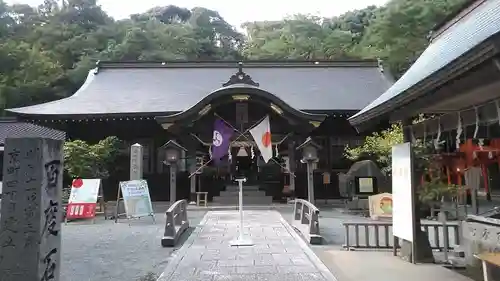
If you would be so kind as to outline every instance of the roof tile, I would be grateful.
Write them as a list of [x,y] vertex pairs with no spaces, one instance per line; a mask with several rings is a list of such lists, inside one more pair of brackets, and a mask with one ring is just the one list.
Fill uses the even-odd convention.
[[[187,110],[212,92],[219,89],[237,70],[236,63],[230,67],[183,67],[179,63],[174,67],[160,67],[150,68],[128,63],[122,67],[104,67],[96,74],[91,71],[85,83],[73,96],[52,102],[22,108],[10,109],[13,113],[36,115],[90,115],[141,113],[179,112]],[[392,83],[380,70],[375,63],[368,66],[351,66],[347,63],[336,65],[316,65],[285,67],[264,65],[260,67],[256,63],[250,67],[244,66],[243,71],[251,76],[254,81],[260,84],[260,88],[273,94],[295,108],[301,110],[358,110],[389,88]]]

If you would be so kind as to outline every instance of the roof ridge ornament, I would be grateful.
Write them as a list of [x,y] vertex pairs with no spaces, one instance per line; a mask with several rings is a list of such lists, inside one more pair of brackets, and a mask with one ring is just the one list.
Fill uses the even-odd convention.
[[226,87],[230,85],[237,84],[247,84],[252,86],[259,87],[259,83],[258,83],[254,81],[253,80],[250,75],[246,74],[243,70],[243,62],[238,62],[238,71],[230,77],[230,78],[227,82],[222,84],[223,87]]

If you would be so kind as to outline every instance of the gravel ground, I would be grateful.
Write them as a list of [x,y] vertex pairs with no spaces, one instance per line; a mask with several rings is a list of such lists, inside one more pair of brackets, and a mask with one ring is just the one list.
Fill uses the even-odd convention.
[[[156,215],[157,224],[153,224],[149,217],[131,221],[130,226],[127,220],[122,220],[115,224],[114,221],[97,219],[95,225],[89,221],[68,223],[67,225],[63,225],[61,279],[65,281],[135,281],[150,273],[159,274],[165,268],[171,254],[177,248],[162,248],[160,242],[164,232],[165,220],[165,213],[160,213]],[[205,215],[206,211],[189,211],[188,215],[191,227],[195,227]]]

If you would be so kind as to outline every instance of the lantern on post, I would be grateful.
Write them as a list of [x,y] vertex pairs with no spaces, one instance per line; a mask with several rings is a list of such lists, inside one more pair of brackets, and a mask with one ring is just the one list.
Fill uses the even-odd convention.
[[301,163],[307,164],[308,200],[310,203],[314,204],[315,199],[314,198],[314,164],[319,161],[318,155],[318,151],[322,148],[312,140],[311,137],[308,137],[305,142],[296,148],[302,152],[302,156]]
[[177,169],[182,151],[188,151],[182,146],[171,139],[160,148],[164,150],[165,159],[164,164],[169,166],[170,174],[170,201],[172,205],[176,200],[176,179]]

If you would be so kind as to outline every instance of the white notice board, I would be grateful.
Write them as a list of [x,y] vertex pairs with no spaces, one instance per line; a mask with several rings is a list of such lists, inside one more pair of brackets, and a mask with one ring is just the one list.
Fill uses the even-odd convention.
[[147,216],[153,216],[153,209],[147,182],[146,180],[132,180],[128,181],[124,181],[119,183],[125,206],[125,211],[128,218],[137,218]]
[[396,145],[392,147],[392,188],[393,192],[392,196],[393,200],[393,210],[392,214],[393,218],[393,235],[408,241],[413,242],[414,226],[414,210],[412,178],[413,172],[411,143],[407,142],[402,144]]

